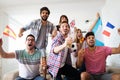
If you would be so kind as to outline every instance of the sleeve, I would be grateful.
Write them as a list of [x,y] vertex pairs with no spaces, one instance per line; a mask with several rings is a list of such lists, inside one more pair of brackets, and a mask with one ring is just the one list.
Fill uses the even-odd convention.
[[105,46],[104,48],[106,55],[107,56],[112,54],[112,48]]
[[50,52],[54,53],[54,49],[57,45],[58,46],[62,44],[59,40],[58,38],[54,38],[52,42],[51,48]]
[[25,30],[25,31],[30,29],[34,27],[35,23],[35,20],[31,22],[22,28]]
[[54,29],[55,30],[56,29],[57,31],[57,29],[55,25],[51,24],[51,28],[50,33],[51,35]]
[[22,53],[22,50],[16,50],[15,53],[15,58],[18,59],[19,59]]
[[20,50],[16,50],[15,53],[15,58],[18,59],[19,51]]

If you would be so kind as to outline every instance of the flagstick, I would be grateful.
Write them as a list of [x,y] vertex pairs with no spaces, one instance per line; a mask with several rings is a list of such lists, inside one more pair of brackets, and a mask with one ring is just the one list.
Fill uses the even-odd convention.
[[[118,28],[118,33],[120,37],[120,28]],[[120,43],[119,44],[120,46]]]
[[120,35],[120,27],[118,30],[118,34]]

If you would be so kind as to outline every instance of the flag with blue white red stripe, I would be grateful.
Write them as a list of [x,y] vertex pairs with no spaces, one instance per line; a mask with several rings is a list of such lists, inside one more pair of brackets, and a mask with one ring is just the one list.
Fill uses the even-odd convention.
[[103,30],[102,26],[102,22],[101,18],[99,18],[96,24],[92,30],[92,32],[94,32],[96,38],[96,42],[95,45],[98,46],[104,46],[104,40],[102,32]]

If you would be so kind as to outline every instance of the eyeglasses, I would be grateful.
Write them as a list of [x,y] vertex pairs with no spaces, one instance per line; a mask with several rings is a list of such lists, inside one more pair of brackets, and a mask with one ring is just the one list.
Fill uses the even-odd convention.
[[35,39],[28,39],[25,41],[35,41]]

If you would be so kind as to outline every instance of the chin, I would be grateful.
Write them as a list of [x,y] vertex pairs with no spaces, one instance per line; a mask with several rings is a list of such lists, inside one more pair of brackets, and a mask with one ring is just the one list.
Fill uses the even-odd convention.
[[96,45],[89,45],[90,47],[94,47]]

